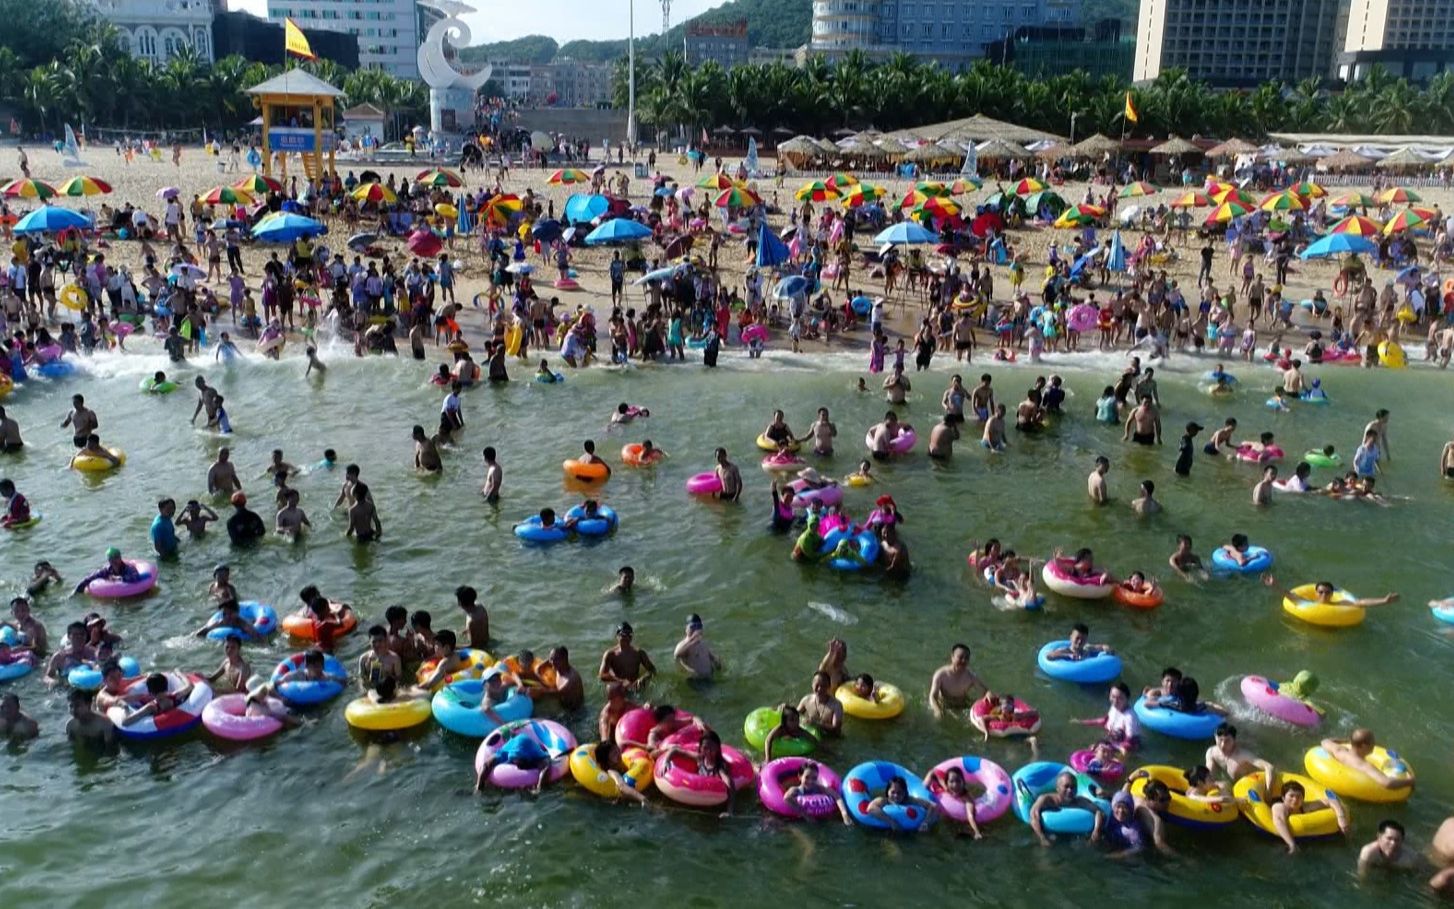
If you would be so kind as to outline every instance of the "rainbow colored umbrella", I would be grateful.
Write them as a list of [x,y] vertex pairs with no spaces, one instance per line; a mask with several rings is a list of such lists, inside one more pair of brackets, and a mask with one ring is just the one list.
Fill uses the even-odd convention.
[[1159,187],[1144,181],[1138,181],[1130,184],[1123,188],[1118,194],[1120,198],[1127,198],[1142,197],[1156,194],[1160,191]]
[[959,215],[962,209],[957,203],[946,197],[938,196],[932,196],[913,209],[910,216],[922,221],[927,217],[931,219],[946,219]]
[[731,188],[736,185],[735,181],[721,173],[714,173],[701,177],[695,185],[700,188],[722,191]]
[[937,196],[942,197],[951,195],[951,191],[943,182],[937,181],[917,181],[914,187],[915,191],[923,193],[930,196]]
[[1235,184],[1225,181],[1209,178],[1206,182],[1202,191],[1210,197],[1231,190],[1238,189]]
[[841,203],[845,208],[856,208],[880,201],[888,195],[887,190],[874,184],[864,182],[850,186],[846,195],[842,198]]
[[72,177],[57,188],[58,194],[68,196],[88,196],[111,193],[113,190],[110,184],[100,179],[88,176]]
[[34,179],[16,179],[0,187],[0,194],[12,198],[41,199],[48,199],[58,195],[56,188],[46,182]]
[[976,191],[983,187],[983,178],[973,175],[956,179],[950,187],[951,194],[958,195]]
[[350,195],[356,201],[368,203],[381,203],[392,204],[398,202],[396,193],[385,185],[375,182],[370,182],[359,185]]
[[259,195],[271,192],[281,192],[283,188],[281,182],[273,178],[258,174],[254,174],[240,180],[233,184],[234,188],[243,189],[255,195]]
[[1023,196],[1044,190],[1047,186],[1036,178],[1024,178],[1015,185],[1014,193]]
[[590,183],[591,177],[587,172],[574,168],[563,168],[552,173],[546,181],[548,185],[568,185],[580,183]]
[[523,202],[519,196],[507,193],[498,195],[490,199],[485,205],[481,212],[482,218],[492,224],[502,226],[508,224],[514,216],[520,213],[523,208]]
[[1257,208],[1258,201],[1250,194],[1235,187],[1229,187],[1216,192],[1211,195],[1213,202],[1218,205],[1231,202],[1249,209]]
[[1372,195],[1359,191],[1353,191],[1341,195],[1331,200],[1332,205],[1343,207],[1370,207],[1378,203]]
[[1171,208],[1181,208],[1206,207],[1213,204],[1209,196],[1199,192],[1188,192],[1169,203]]
[[1236,201],[1228,201],[1220,204],[1210,212],[1205,220],[1205,224],[1225,223],[1249,213],[1253,209]]
[[794,197],[799,201],[810,201],[821,202],[831,200],[839,197],[840,193],[821,180],[816,180],[805,184],[794,193]]
[[1439,218],[1439,214],[1434,209],[1420,206],[1409,206],[1408,211],[1415,213],[1426,221],[1434,221]]
[[847,194],[853,191],[851,188],[860,184],[859,179],[850,173],[846,172],[838,172],[828,178],[826,185],[832,188],[841,194]]
[[1296,211],[1303,210],[1305,206],[1301,198],[1290,189],[1270,194],[1261,201],[1258,207],[1265,211]]
[[1371,219],[1361,216],[1348,216],[1339,221],[1330,228],[1330,233],[1345,233],[1357,236],[1376,236],[1380,231],[1380,225]]
[[1286,191],[1294,194],[1305,199],[1312,199],[1321,198],[1327,195],[1327,190],[1317,183],[1310,181],[1302,181],[1287,188]]
[[1390,235],[1426,225],[1429,221],[1411,208],[1398,213],[1384,225],[1383,231],[1384,235]]
[[921,205],[929,199],[935,197],[917,190],[908,190],[899,202],[899,208],[902,210],[909,210],[914,209]]
[[1378,194],[1377,199],[1380,204],[1396,204],[1407,205],[1414,202],[1422,201],[1422,197],[1415,191],[1402,187],[1393,187]]
[[223,186],[216,186],[200,197],[202,202],[212,205],[223,205],[250,204],[253,200],[253,196],[250,192],[235,187]]
[[724,208],[749,208],[761,204],[762,200],[756,193],[745,187],[734,186],[721,192],[716,198],[714,202],[715,207]]
[[451,171],[443,169],[421,171],[416,176],[416,183],[438,188],[458,188],[464,185],[463,179]]
[[1076,208],[1068,208],[1060,214],[1052,224],[1052,227],[1063,229],[1077,228],[1095,223],[1099,219],[1097,215],[1080,211]]

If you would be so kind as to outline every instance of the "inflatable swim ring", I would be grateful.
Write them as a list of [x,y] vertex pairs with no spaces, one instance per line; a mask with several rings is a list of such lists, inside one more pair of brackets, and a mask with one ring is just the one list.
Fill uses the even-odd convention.
[[[1364,773],[1343,764],[1321,746],[1315,746],[1305,753],[1304,762],[1308,775],[1320,784],[1331,789],[1340,796],[1366,802],[1379,803],[1393,803],[1407,801],[1415,787],[1410,786],[1393,789],[1380,785]],[[1381,746],[1375,746],[1365,760],[1378,771],[1391,779],[1410,780],[1414,778],[1414,770],[1394,751],[1390,751]]]
[[[1144,798],[1146,785],[1153,780],[1159,781],[1167,786],[1171,794],[1170,804],[1164,816],[1169,823],[1195,829],[1220,829],[1239,820],[1239,813],[1235,803],[1214,798],[1205,798],[1186,795],[1189,785],[1183,771],[1174,767],[1162,765],[1149,765],[1138,769],[1131,775],[1130,792],[1135,796]],[[1220,790],[1213,787],[1211,794],[1220,795]]]
[[[239,606],[239,614],[242,619],[252,624],[259,635],[266,636],[278,630],[278,618],[273,606],[252,601],[243,601]],[[240,629],[229,627],[217,627],[209,630],[206,637],[210,640],[223,640],[233,637],[245,640],[249,638]],[[220,621],[222,616],[221,609],[213,613],[211,621]]]
[[1235,453],[1238,460],[1250,463],[1261,464],[1282,460],[1285,452],[1279,446],[1270,445],[1259,451],[1249,444],[1245,444],[1238,447]]
[[125,464],[126,460],[124,452],[117,448],[106,448],[108,452],[118,459],[119,463],[114,465],[107,459],[92,455],[80,455],[73,457],[70,466],[77,471],[98,473],[112,470]]
[[1084,578],[1074,578],[1070,572],[1075,560],[1069,556],[1049,559],[1042,568],[1042,579],[1048,589],[1065,597],[1091,600],[1104,598],[1111,593],[1114,583],[1109,573],[1103,570]]
[[605,463],[598,461],[584,462],[574,459],[567,459],[562,464],[562,468],[565,474],[571,478],[579,481],[592,482],[610,479],[610,469]]
[[345,709],[345,719],[350,726],[367,731],[395,731],[411,728],[427,722],[431,715],[430,701],[423,699],[416,699],[378,703],[366,697],[360,697],[349,703]]
[[644,467],[653,465],[663,458],[664,454],[658,449],[653,449],[651,459],[643,458],[644,449],[641,443],[630,443],[622,447],[620,454],[622,460],[626,465],[636,467]]
[[147,377],[141,381],[139,387],[141,391],[151,394],[168,394],[176,390],[177,386],[175,382],[169,380],[161,382],[157,382],[155,377]]
[[[831,818],[837,814],[837,801],[833,796],[823,793],[800,796],[796,806],[788,803],[785,797],[787,791],[799,784],[804,765],[809,762],[804,757],[790,756],[775,759],[764,765],[759,775],[758,788],[759,798],[765,808],[779,816],[798,819],[805,817],[815,819]],[[842,781],[835,771],[823,763],[815,761],[820,785],[826,789],[841,791]]]
[[86,309],[89,302],[89,296],[85,289],[75,283],[68,283],[61,290],[58,296],[58,301],[63,306],[74,311],[82,311]]
[[569,533],[558,521],[548,527],[543,526],[539,514],[529,516],[514,526],[513,532],[516,537],[528,543],[547,544],[559,543],[569,538]]
[[[1013,804],[1016,815],[1027,825],[1031,823],[1031,812],[1038,796],[1054,791],[1057,777],[1063,772],[1072,772],[1077,780],[1077,795],[1094,803],[1109,817],[1110,805],[1101,795],[1100,787],[1091,777],[1075,771],[1066,765],[1054,762],[1037,761],[1026,765],[1015,772],[1012,777],[1014,792]],[[1094,828],[1095,814],[1085,808],[1073,807],[1041,812],[1041,825],[1046,833],[1075,836],[1088,836]]]
[[[614,799],[620,796],[614,779],[597,765],[594,755],[598,742],[578,746],[570,755],[568,765],[572,776],[584,789],[603,798]],[[640,748],[628,747],[622,750],[622,758],[627,768],[622,777],[628,786],[638,792],[644,792],[651,787],[653,780],[653,763],[648,752]]]
[[1016,737],[1034,735],[1041,727],[1041,718],[1036,708],[1018,698],[1014,699],[1015,716],[1012,721],[991,716],[992,706],[985,698],[980,698],[971,705],[969,718],[972,726],[988,737]]
[[[698,772],[697,761],[688,754],[664,752],[656,760],[654,770],[656,787],[668,798],[679,803],[696,807],[711,807],[725,803],[728,798],[727,783],[719,776],[703,776]],[[733,790],[743,789],[754,782],[756,773],[750,760],[738,750],[724,744],[721,749],[723,762],[728,771]],[[689,747],[699,741],[700,733],[695,727],[689,727],[667,738],[663,745]]]
[[[755,441],[758,448],[765,451],[774,452],[778,451],[778,445],[767,437],[765,434],[759,434]],[[801,443],[795,440],[790,440],[788,444],[788,450],[792,452],[800,451]]]
[[[779,711],[770,707],[761,707],[750,712],[746,717],[744,723],[744,738],[748,745],[759,751],[763,750],[767,735],[781,724],[781,716]],[[775,754],[791,757],[804,757],[810,755],[815,749],[821,734],[817,728],[803,723],[802,727],[816,738],[812,741],[795,737],[781,738],[775,741]]]
[[[200,675],[184,676],[175,672],[166,672],[168,692],[178,692],[190,683],[192,687],[186,699],[171,710],[141,719],[129,725],[124,725],[124,721],[131,711],[127,707],[119,705],[109,708],[106,712],[120,738],[137,741],[156,740],[184,734],[201,724],[203,711],[212,698],[212,690]],[[146,679],[142,678],[128,686],[127,696],[146,695]]]
[[1273,565],[1273,555],[1261,546],[1250,545],[1245,552],[1247,558],[1245,563],[1240,564],[1227,555],[1221,546],[1211,554],[1210,559],[1213,569],[1220,572],[1247,574],[1257,574],[1269,570]]
[[910,798],[931,802],[935,802],[935,797],[916,774],[901,765],[886,761],[867,761],[852,768],[843,778],[842,790],[849,813],[857,823],[869,828],[882,830],[897,829],[915,830],[927,823],[932,823],[933,815],[916,804],[883,806],[883,812],[897,823],[896,827],[870,814],[869,809],[874,799],[885,794],[891,781],[897,778],[904,780]]
[[763,470],[770,473],[790,473],[801,469],[807,462],[799,456],[790,452],[774,452],[763,457],[760,463]]
[[[649,734],[656,724],[651,708],[639,707],[628,711],[618,720],[614,730],[614,739],[618,744],[629,743],[648,744]],[[677,709],[672,720],[684,726],[691,723],[696,718],[689,712]]]
[[[444,686],[470,679],[480,679],[486,670],[495,665],[495,658],[490,654],[482,650],[470,648],[459,648],[456,653],[464,662],[464,666],[455,672],[447,674],[433,686],[432,691],[437,691]],[[439,658],[431,658],[423,662],[416,672],[416,683],[423,687],[425,681],[431,677],[439,665]]]
[[35,668],[36,658],[33,654],[23,653],[8,663],[0,665],[0,682],[12,681],[28,674]]
[[[281,626],[284,632],[294,638],[311,641],[316,639],[315,623],[311,613],[301,613],[295,612],[282,619]],[[344,615],[335,637],[343,637],[354,631],[357,626],[357,614],[350,608]],[[331,611],[335,614],[339,612],[341,604],[330,602]]]
[[1215,730],[1224,720],[1222,716],[1209,710],[1202,709],[1195,713],[1176,710],[1163,706],[1148,706],[1144,694],[1135,701],[1133,712],[1145,727],[1166,736],[1186,740],[1208,740],[1213,738]]
[[300,652],[291,655],[280,662],[275,668],[270,678],[270,685],[279,698],[291,706],[311,706],[331,700],[343,692],[347,675],[346,667],[331,654],[324,654],[323,671],[328,678],[315,681],[302,680],[283,682],[282,678],[288,673],[304,671],[306,654]]
[[1303,455],[1302,460],[1314,467],[1330,468],[1340,466],[1342,462],[1341,455],[1335,453],[1330,456],[1326,454],[1321,450],[1313,449]]
[[[974,755],[966,755],[948,759],[935,766],[925,777],[923,782],[932,794],[945,818],[965,823],[971,810],[977,824],[992,822],[1002,816],[1009,810],[1012,799],[1013,782],[1008,772],[997,763]],[[955,768],[960,769],[968,782],[976,780],[985,791],[968,803],[948,793],[943,781],[948,771]]]
[[1121,675],[1123,667],[1122,658],[1117,654],[1098,651],[1078,659],[1049,659],[1048,654],[1059,649],[1068,648],[1071,642],[1067,639],[1050,641],[1041,647],[1037,655],[1037,664],[1040,670],[1053,679],[1084,684],[1103,684],[1113,681]]
[[816,501],[825,506],[832,506],[841,504],[843,500],[843,487],[835,483],[817,488],[810,488],[805,480],[796,480],[789,484],[788,488],[795,493],[792,503],[792,508],[800,510],[806,510],[812,502]]
[[[485,682],[478,678],[469,678],[447,684],[436,691],[431,702],[431,712],[437,722],[446,729],[459,735],[483,739],[500,725],[490,719],[480,708]],[[502,704],[493,708],[494,713],[506,723],[530,718],[533,712],[533,700],[515,688]]]
[[1279,683],[1261,676],[1249,675],[1243,677],[1240,683],[1241,692],[1251,706],[1277,719],[1301,727],[1316,727],[1321,722],[1321,715],[1306,702],[1281,693]]
[[[900,455],[909,453],[917,443],[917,434],[911,427],[900,431],[888,444],[888,453]],[[869,452],[874,452],[872,433],[871,430],[865,435],[865,445]]]
[[852,682],[845,682],[835,691],[835,696],[842,703],[844,714],[866,720],[885,720],[894,718],[902,713],[906,703],[902,691],[891,683],[881,682],[877,683],[872,700],[864,698],[854,693]]
[[1069,757],[1069,764],[1076,772],[1086,774],[1104,783],[1115,783],[1125,774],[1125,766],[1121,761],[1113,759],[1103,764],[1096,760],[1094,749],[1081,749],[1071,753]]
[[1149,592],[1135,592],[1122,584],[1117,584],[1112,590],[1112,599],[1116,602],[1136,609],[1149,610],[1159,607],[1164,602],[1164,593],[1159,584],[1154,584]]
[[576,520],[575,530],[577,534],[586,537],[599,537],[607,535],[616,529],[618,525],[618,517],[616,512],[607,505],[598,505],[597,518],[587,518],[584,506],[576,505],[566,512],[565,519],[570,520]]
[[[1239,803],[1242,815],[1261,831],[1276,836],[1277,832],[1272,817],[1270,801],[1280,797],[1285,782],[1296,781],[1304,787],[1307,802],[1321,801],[1330,804],[1339,798],[1333,791],[1309,778],[1298,774],[1279,772],[1274,777],[1274,791],[1270,794],[1263,791],[1264,775],[1259,773],[1244,777],[1235,784],[1233,792]],[[1302,839],[1334,836],[1339,834],[1336,814],[1330,806],[1316,811],[1299,813],[1288,818],[1290,832],[1295,839]]]
[[1390,369],[1400,369],[1406,366],[1406,356],[1404,350],[1398,343],[1390,341],[1383,341],[1378,344],[1377,351],[1380,364]]
[[[851,535],[858,542],[858,553],[863,562],[844,557],[827,559],[826,564],[833,569],[843,571],[857,571],[875,565],[880,554],[881,546],[877,536],[872,530],[864,528]],[[832,554],[843,540],[850,537],[849,529],[839,527],[824,535],[823,543],[819,550],[819,554],[826,557]]]
[[1339,605],[1357,599],[1346,591],[1339,589],[1335,590],[1330,603],[1317,603],[1316,584],[1302,584],[1290,590],[1292,597],[1284,597],[1282,604],[1285,613],[1307,623],[1324,627],[1352,627],[1361,624],[1366,617],[1366,610],[1357,606]]
[[138,573],[138,580],[127,582],[116,579],[98,579],[87,585],[85,592],[90,596],[97,599],[120,599],[139,596],[152,590],[157,585],[158,571],[156,564],[148,561],[136,559],[128,559],[124,562]]
[[[66,680],[70,687],[84,691],[96,691],[101,688],[104,680],[100,664],[92,662],[85,662],[73,668],[67,673]],[[124,655],[118,658],[118,664],[123,674],[123,680],[130,684],[141,678],[141,670],[137,661],[130,656]]]
[[723,491],[722,482],[714,471],[695,474],[686,481],[686,489],[689,494],[696,495],[717,495]]
[[[201,717],[202,725],[212,734],[227,741],[246,742],[261,739],[275,734],[283,728],[283,722],[275,716],[247,716],[246,711],[248,695],[238,693],[225,695],[211,700],[203,709]],[[284,710],[284,703],[270,696],[265,700],[270,710]]]

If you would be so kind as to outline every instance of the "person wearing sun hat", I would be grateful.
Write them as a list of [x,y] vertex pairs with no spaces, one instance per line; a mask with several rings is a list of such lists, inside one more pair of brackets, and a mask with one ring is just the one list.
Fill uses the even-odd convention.
[[897,507],[895,500],[888,493],[878,497],[875,502],[875,509],[870,514],[866,522],[868,527],[903,525],[904,517]]
[[242,545],[252,543],[266,534],[266,527],[260,516],[246,507],[247,499],[245,493],[238,491],[232,494],[230,501],[234,508],[234,513],[227,519],[226,526],[230,541],[235,545]]

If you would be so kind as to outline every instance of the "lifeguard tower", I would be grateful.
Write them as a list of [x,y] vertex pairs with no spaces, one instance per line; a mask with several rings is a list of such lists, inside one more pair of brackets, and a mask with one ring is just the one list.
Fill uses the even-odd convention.
[[310,181],[335,172],[335,101],[343,94],[340,90],[303,70],[295,68],[246,90],[262,113],[263,175],[272,176],[275,154],[297,154],[301,157],[305,174]]

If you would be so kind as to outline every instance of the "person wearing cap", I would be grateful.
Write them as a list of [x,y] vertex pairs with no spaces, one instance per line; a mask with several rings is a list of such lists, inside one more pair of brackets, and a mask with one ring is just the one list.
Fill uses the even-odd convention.
[[904,523],[904,517],[898,509],[895,501],[892,496],[885,494],[878,497],[875,502],[875,508],[869,515],[865,522],[867,527],[875,527],[899,525]]
[[207,476],[208,494],[215,495],[229,496],[242,491],[242,485],[236,471],[235,467],[230,460],[230,448],[224,446],[219,449],[216,461],[210,466]]
[[599,680],[606,683],[618,682],[624,685],[628,691],[640,691],[656,673],[656,668],[645,651],[635,648],[633,644],[634,631],[629,622],[622,622],[615,628],[616,645],[603,654],[598,674]]
[[74,589],[74,593],[79,594],[85,592],[91,583],[105,579],[112,579],[127,583],[134,583],[140,579],[140,573],[129,563],[122,559],[121,551],[115,547],[110,547],[105,551],[106,564],[80,580]]
[[1143,851],[1151,837],[1137,809],[1135,799],[1130,792],[1122,790],[1115,793],[1111,800],[1111,815],[1105,822],[1105,840],[1111,851],[1107,857],[1115,859],[1131,857]]
[[96,652],[98,659],[106,659],[110,653],[121,646],[123,640],[122,636],[108,630],[106,619],[98,613],[93,612],[87,614],[82,620],[85,625],[88,645]]
[[700,616],[694,612],[688,617],[684,637],[674,648],[673,655],[675,662],[692,678],[707,680],[722,668],[721,661],[706,642],[703,634],[704,624]]
[[1175,472],[1179,475],[1185,477],[1190,475],[1194,454],[1194,437],[1204,428],[1201,424],[1191,421],[1186,424],[1184,433],[1178,442],[1178,453],[1174,468]]
[[227,519],[226,528],[231,542],[235,545],[243,545],[251,543],[263,537],[266,533],[266,527],[260,516],[246,507],[247,497],[242,491],[232,493],[230,500],[235,512]]

